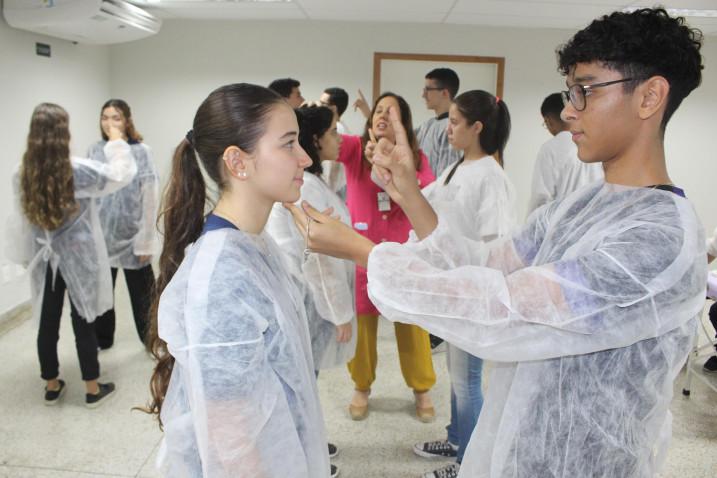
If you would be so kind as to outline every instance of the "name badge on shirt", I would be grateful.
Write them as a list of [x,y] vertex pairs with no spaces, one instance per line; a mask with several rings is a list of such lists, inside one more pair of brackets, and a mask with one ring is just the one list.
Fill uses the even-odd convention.
[[391,210],[390,201],[390,197],[388,193],[384,192],[378,192],[377,195],[378,207],[378,211],[385,212]]

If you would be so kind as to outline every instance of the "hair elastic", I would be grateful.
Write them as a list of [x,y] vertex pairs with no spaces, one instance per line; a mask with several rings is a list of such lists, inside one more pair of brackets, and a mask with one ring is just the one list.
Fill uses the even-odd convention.
[[186,134],[185,138],[193,149],[194,147],[194,133],[193,129],[190,129]]

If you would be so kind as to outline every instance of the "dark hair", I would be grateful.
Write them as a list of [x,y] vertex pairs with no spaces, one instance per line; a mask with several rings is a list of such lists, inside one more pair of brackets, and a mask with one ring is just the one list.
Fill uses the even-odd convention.
[[685,97],[701,83],[702,59],[700,53],[702,34],[699,30],[688,27],[683,17],[673,18],[662,8],[643,8],[630,13],[616,12],[596,19],[586,28],[576,33],[568,43],[559,47],[557,53],[560,73],[567,76],[577,63],[600,62],[606,67],[636,81],[624,83],[625,93],[631,93],[639,83],[657,75],[664,77],[670,85],[667,103],[661,125],[663,131],[670,118]]
[[483,127],[479,135],[479,143],[483,151],[490,155],[497,154],[499,165],[504,166],[503,152],[510,134],[511,122],[509,111],[504,101],[483,90],[472,90],[463,93],[455,98],[454,103],[461,114],[470,125],[478,121],[482,123]]
[[[412,117],[410,107],[403,97],[391,92],[383,92],[376,100],[372,108],[369,116],[367,120],[362,138],[362,148],[370,141],[369,129],[372,129],[372,120],[379,102],[386,97],[393,97],[397,102],[400,110],[401,122],[406,132],[407,138],[413,152],[417,170],[420,169],[421,162],[420,159],[420,152],[417,139],[415,133],[412,122]],[[366,160],[363,156],[365,166],[370,167],[370,163]]]
[[336,107],[338,116],[341,117],[346,110],[348,106],[349,97],[347,92],[343,89],[338,87],[325,88],[324,93],[329,94],[329,104]]
[[460,83],[459,78],[455,71],[449,68],[435,68],[425,75],[425,79],[431,79],[436,81],[438,87],[443,88],[448,90],[451,100],[455,97],[458,92]]
[[30,223],[47,230],[55,230],[78,208],[74,193],[74,181],[72,165],[70,159],[70,147],[69,116],[61,106],[50,103],[42,103],[35,108],[32,115],[27,141],[27,148],[23,156],[19,174],[21,207],[25,216]]
[[[119,99],[110,99],[104,103],[101,109],[101,114],[107,107],[113,107],[118,110],[125,120],[125,133],[130,143],[131,142],[141,142],[143,139],[142,135],[138,133],[133,122],[130,106],[123,100]],[[102,137],[106,142],[110,138],[107,136],[102,128],[100,122],[100,129]]]
[[200,167],[200,162],[205,172],[217,185],[220,191],[227,187],[223,177],[222,156],[227,147],[234,145],[249,153],[253,152],[259,139],[265,133],[268,115],[278,105],[285,105],[284,100],[272,91],[260,86],[242,83],[223,86],[213,91],[200,105],[194,118],[191,140],[184,138],[176,148],[172,162],[172,171],[164,195],[158,222],[162,220],[164,239],[151,314],[149,345],[157,363],[150,382],[152,401],[145,411],[159,415],[172,371],[174,359],[169,353],[165,342],[158,337],[157,316],[160,295],[172,278],[184,258],[184,252],[187,246],[199,238],[203,226],[207,201],[206,187]]
[[311,159],[313,163],[304,170],[315,175],[323,174],[323,170],[319,153],[320,149],[317,142],[331,127],[334,118],[334,114],[330,108],[322,106],[304,106],[295,110],[299,127],[299,142],[301,146]]
[[560,93],[553,93],[546,97],[541,105],[540,109],[542,117],[548,117],[554,119],[558,121],[563,122],[561,118],[561,113],[564,107],[562,96]]
[[290,78],[284,78],[272,81],[268,86],[269,89],[272,90],[280,95],[284,98],[289,98],[294,88],[298,88],[300,86],[300,82],[294,79]]

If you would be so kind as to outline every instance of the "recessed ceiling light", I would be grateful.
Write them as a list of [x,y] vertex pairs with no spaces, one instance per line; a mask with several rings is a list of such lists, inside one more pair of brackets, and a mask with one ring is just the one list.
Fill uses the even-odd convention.
[[[672,16],[693,17],[713,17],[717,18],[717,10],[707,10],[691,9],[669,8],[664,9]],[[625,12],[630,13],[641,9],[646,7],[629,7],[622,10]]]

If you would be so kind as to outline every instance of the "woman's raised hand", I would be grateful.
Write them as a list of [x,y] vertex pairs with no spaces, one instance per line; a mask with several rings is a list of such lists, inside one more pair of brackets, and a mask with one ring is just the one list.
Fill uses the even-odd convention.
[[368,120],[371,114],[371,109],[364,95],[360,89],[358,91],[358,98],[354,101],[353,106],[354,111],[360,110],[363,115]]
[[371,161],[375,172],[385,185],[384,188],[394,201],[402,206],[406,198],[421,192],[417,181],[414,154],[397,111],[392,106],[389,110],[390,120],[395,133],[396,145],[385,138],[381,138],[374,149]]

